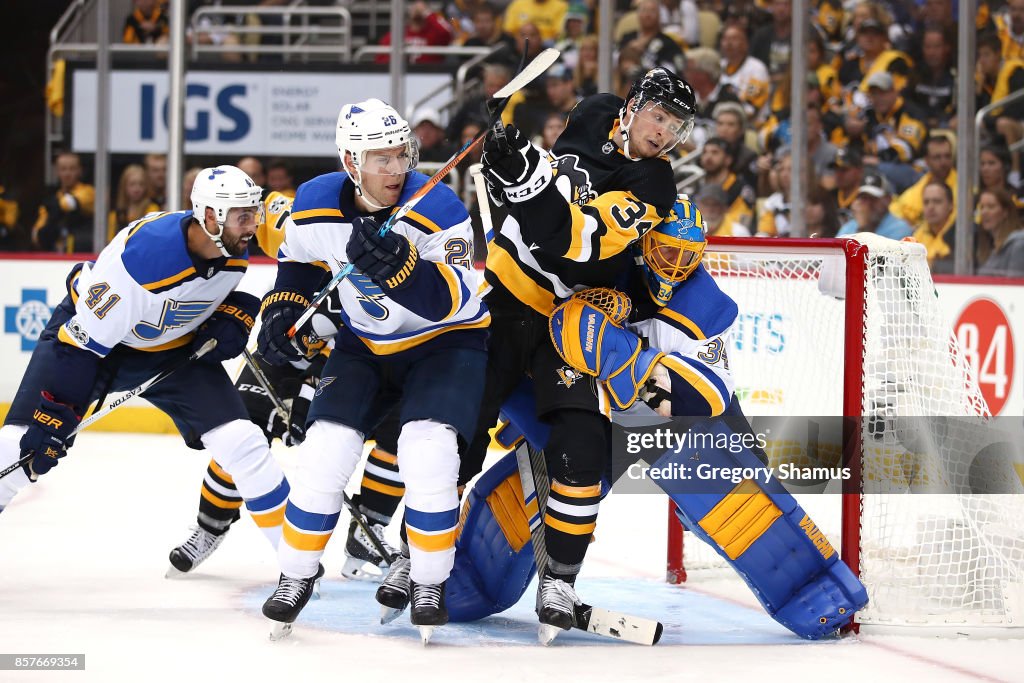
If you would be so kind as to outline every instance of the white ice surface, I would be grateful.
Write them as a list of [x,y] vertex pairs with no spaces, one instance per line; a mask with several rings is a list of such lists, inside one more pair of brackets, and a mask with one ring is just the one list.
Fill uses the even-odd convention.
[[[612,495],[603,505],[595,542],[577,587],[583,598],[592,604],[660,619],[666,626],[663,642],[651,649],[619,643],[577,632],[564,635],[547,649],[536,644],[531,590],[513,610],[477,623],[442,627],[425,649],[404,617],[390,626],[379,626],[372,584],[345,581],[337,575],[343,562],[341,534],[329,545],[323,562],[328,569],[321,600],[306,607],[290,639],[271,644],[259,607],[276,584],[277,572],[270,547],[247,517],[234,527],[218,552],[194,573],[174,580],[163,579],[169,549],[185,538],[194,515],[208,454],[186,449],[177,437],[86,433],[58,468],[22,492],[0,516],[0,653],[85,653],[85,672],[0,672],[0,681],[88,680],[93,681],[300,681],[341,680],[356,683],[456,681],[588,683],[592,681],[858,681],[1024,681],[1024,643],[1009,641],[870,636],[818,643],[802,642],[766,616],[743,585],[731,580],[692,582],[685,588],[664,584],[665,501],[661,496]],[[288,470],[289,453],[276,450]]]

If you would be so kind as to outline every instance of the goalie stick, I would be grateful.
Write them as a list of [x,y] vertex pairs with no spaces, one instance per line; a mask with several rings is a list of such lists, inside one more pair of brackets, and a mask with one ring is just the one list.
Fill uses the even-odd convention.
[[[348,495],[343,492],[343,502],[354,520],[367,537],[378,553],[390,563],[394,561],[397,554],[387,549],[383,542],[372,529],[362,513],[358,510]],[[265,374],[256,362],[255,358],[249,350],[245,349],[243,353],[244,358],[257,380],[273,403],[284,420],[286,424],[290,424],[291,420],[290,410],[274,390]]]
[[[525,509],[529,511],[532,505],[536,505],[537,513],[528,516],[533,550],[538,576],[542,574],[548,559],[544,538],[543,517],[549,492],[549,483],[543,451],[532,448],[524,438],[515,451],[522,489]],[[585,604],[574,606],[574,627],[595,634],[645,645],[653,645],[660,641],[664,626],[658,621],[624,614]],[[470,169],[478,199],[484,235],[488,236],[493,232],[488,195],[484,186],[485,182],[478,164]]]
[[[182,367],[206,354],[214,348],[217,343],[216,339],[210,339],[186,359],[159,373],[136,387],[117,394],[107,402],[105,397],[97,404],[97,409],[88,417],[83,419],[71,434],[71,436],[76,435],[86,428],[125,403],[130,399],[141,394]],[[0,478],[3,478],[23,465],[33,458],[36,453],[30,452],[8,467],[0,471]],[[98,406],[105,400],[106,404],[102,409]]]
[[[381,226],[379,230],[380,235],[386,234],[396,222],[408,214],[419,201],[458,165],[476,145],[480,144],[496,122],[500,122],[500,116],[513,95],[545,72],[560,57],[560,52],[552,47],[542,52],[527,65],[507,84],[495,93],[493,97],[500,100],[492,113],[488,126],[475,138],[467,143],[442,167],[429,178],[408,200],[398,211],[390,215]],[[307,308],[288,331],[289,338],[293,338],[297,332],[313,315],[318,307],[337,286],[355,269],[350,263],[344,266],[313,298]]]

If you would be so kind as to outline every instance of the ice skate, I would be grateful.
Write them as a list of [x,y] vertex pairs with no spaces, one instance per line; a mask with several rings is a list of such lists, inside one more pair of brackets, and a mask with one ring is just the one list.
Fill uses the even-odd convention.
[[574,607],[581,602],[575,591],[572,583],[556,578],[546,571],[539,579],[536,604],[536,611],[540,624],[538,635],[539,641],[546,646],[553,641],[561,631],[570,630],[574,624]]
[[264,604],[262,608],[263,614],[272,622],[271,626],[270,639],[274,641],[282,639],[291,633],[293,623],[314,592],[315,586],[324,573],[323,565],[319,565],[317,573],[314,577],[294,579],[280,574],[278,587],[272,595]]
[[[356,522],[352,521],[350,525],[348,535],[344,549],[346,559],[341,572],[344,577],[353,580],[375,581],[379,582],[383,580],[390,563],[389,557],[382,557],[366,533]],[[397,551],[384,541],[384,526],[379,524],[374,524],[370,528],[380,541],[390,556],[396,555]]]
[[193,528],[192,534],[185,542],[171,550],[169,556],[170,566],[165,574],[165,578],[173,578],[192,571],[210,556],[222,542],[228,530],[219,535],[215,535],[198,526]]
[[376,592],[376,600],[381,606],[381,624],[389,623],[399,616],[408,606],[410,598],[409,574],[411,566],[411,560],[404,555],[398,555],[390,566],[389,572]]
[[412,624],[417,627],[420,633],[422,645],[426,645],[430,640],[435,627],[448,623],[448,614],[445,604],[445,584],[419,584],[410,581],[411,591],[411,608],[410,619]]

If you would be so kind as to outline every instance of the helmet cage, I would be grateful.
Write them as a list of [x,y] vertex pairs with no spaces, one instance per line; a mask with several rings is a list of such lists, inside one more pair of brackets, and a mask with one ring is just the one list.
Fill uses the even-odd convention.
[[707,242],[701,212],[691,203],[677,202],[668,218],[644,235],[641,242],[641,253],[649,291],[655,302],[662,306],[667,304],[675,288],[689,277],[701,263]]

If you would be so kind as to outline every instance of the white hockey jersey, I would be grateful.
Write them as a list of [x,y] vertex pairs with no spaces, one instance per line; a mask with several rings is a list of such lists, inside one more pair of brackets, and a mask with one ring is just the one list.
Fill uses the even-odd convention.
[[650,347],[666,353],[660,362],[669,370],[672,385],[674,415],[720,415],[730,404],[735,385],[735,381],[729,366],[727,347],[738,313],[737,304],[720,289],[702,264],[686,281],[679,285],[668,304],[649,317],[629,325],[630,329],[649,340]]
[[[431,287],[411,287],[402,291],[402,303],[387,294],[367,276],[355,271],[340,284],[338,290],[342,306],[343,334],[352,333],[375,354],[386,355],[412,348],[451,330],[482,329],[489,325],[490,315],[476,292],[477,278],[472,270],[473,235],[468,212],[453,191],[445,185],[437,185],[391,230],[406,237],[417,248],[421,266],[436,269],[429,280]],[[344,172],[321,175],[299,187],[278,256],[280,262],[318,263],[336,274],[347,264],[346,248],[351,234],[351,219],[357,212],[353,197],[354,186]],[[398,204],[404,204],[428,179],[422,174],[412,171],[407,176]]]
[[145,351],[158,351],[180,347],[191,342],[195,331],[216,309],[235,288],[249,266],[247,256],[207,260],[195,260],[187,249],[186,231],[192,215],[191,211],[151,213],[120,231],[102,251],[94,263],[86,263],[70,282],[69,290],[77,311],[59,330],[58,336],[61,341],[104,357],[118,344]]

